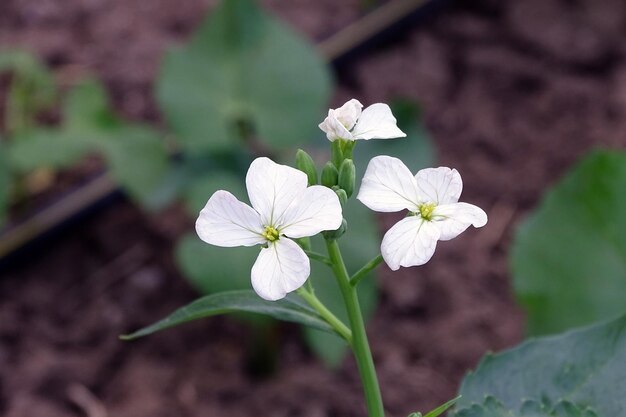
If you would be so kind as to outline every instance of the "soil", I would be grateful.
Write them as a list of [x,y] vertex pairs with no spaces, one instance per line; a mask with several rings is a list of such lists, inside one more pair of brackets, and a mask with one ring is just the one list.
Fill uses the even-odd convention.
[[[368,327],[389,417],[403,416],[416,409],[426,410],[454,396],[463,375],[488,351],[516,345],[523,337],[523,318],[511,295],[507,258],[515,226],[538,201],[543,191],[590,148],[626,146],[626,6],[621,0],[528,0],[523,2],[463,1],[398,39],[354,60],[343,72],[334,105],[354,96],[367,104],[400,96],[419,99],[436,145],[440,164],[458,168],[466,182],[462,199],[486,208],[491,220],[484,229],[468,231],[456,240],[441,243],[435,256],[426,266],[392,273],[384,267],[379,275],[382,302]],[[176,207],[158,215],[147,215],[124,201],[99,213],[2,274],[0,286],[0,414],[8,417],[109,416],[123,417],[208,416],[363,416],[364,412],[361,389],[353,361],[347,358],[337,370],[326,369],[305,347],[295,326],[283,325],[275,335],[279,349],[276,373],[269,376],[252,375],[246,365],[252,337],[246,326],[227,317],[201,321],[131,343],[120,342],[116,336],[153,321],[197,296],[176,270],[172,257],[173,240],[191,224]],[[160,121],[150,92],[160,57],[167,46],[186,38],[212,3],[194,0],[140,2],[120,0],[8,1],[0,2],[0,45],[22,45],[36,51],[63,77],[88,69],[105,79],[117,109],[131,119]],[[311,38],[321,39],[359,15],[360,2],[317,2],[273,0],[263,4]],[[382,219],[382,229],[394,219]]]

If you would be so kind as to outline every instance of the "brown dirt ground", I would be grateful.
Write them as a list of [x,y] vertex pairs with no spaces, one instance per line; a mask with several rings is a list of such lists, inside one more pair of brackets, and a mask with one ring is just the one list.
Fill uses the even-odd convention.
[[[523,321],[510,293],[507,253],[515,225],[536,203],[545,187],[555,181],[584,152],[594,146],[626,146],[626,4],[619,0],[529,0],[522,2],[483,0],[459,4],[426,24],[413,29],[391,45],[384,46],[350,64],[334,103],[356,95],[366,103],[402,96],[419,99],[437,147],[440,164],[458,168],[466,183],[463,199],[486,208],[491,220],[482,230],[470,230],[460,238],[441,244],[433,260],[424,267],[380,272],[381,303],[368,328],[389,416],[403,416],[417,408],[425,410],[453,396],[464,373],[486,352],[513,345],[522,339]],[[116,335],[150,322],[196,296],[176,271],[171,256],[173,237],[190,224],[176,208],[157,216],[146,216],[126,203],[120,203],[81,225],[23,263],[2,274],[0,292],[0,414],[10,417],[96,416],[99,405],[112,417],[211,416],[364,416],[360,386],[353,361],[347,359],[337,371],[326,370],[303,346],[295,326],[285,325],[276,336],[280,347],[277,374],[254,379],[244,366],[251,337],[244,326],[225,317],[199,322],[130,344],[118,342]],[[0,44],[29,46],[47,60],[62,78],[87,69],[100,75],[108,85],[118,109],[130,118],[159,120],[150,92],[159,57],[167,46],[185,38],[212,3],[198,0],[158,1],[99,0],[33,1],[8,0],[0,3]],[[358,15],[358,2],[317,2],[272,0],[263,3],[312,38],[321,39]]]

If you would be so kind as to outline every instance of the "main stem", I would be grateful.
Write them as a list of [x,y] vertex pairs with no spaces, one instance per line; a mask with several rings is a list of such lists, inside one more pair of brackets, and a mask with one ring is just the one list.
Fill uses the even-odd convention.
[[327,240],[326,243],[330,259],[333,263],[332,267],[340,287],[346,307],[352,332],[352,347],[362,381],[368,413],[369,417],[384,417],[384,409],[376,372],[365,328],[363,317],[360,308],[356,288],[350,284],[350,277],[345,266],[339,247],[336,240]]

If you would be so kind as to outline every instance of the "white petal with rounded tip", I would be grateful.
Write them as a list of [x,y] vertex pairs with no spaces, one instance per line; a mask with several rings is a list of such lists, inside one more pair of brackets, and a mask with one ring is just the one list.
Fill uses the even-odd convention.
[[336,230],[341,226],[342,220],[342,208],[336,193],[327,187],[319,186],[311,186],[301,193],[288,208],[283,217],[283,223],[278,225],[281,233],[293,238],[298,238],[308,236],[312,236],[325,230]]
[[381,246],[381,253],[388,266],[393,270],[398,270],[400,266],[406,267],[423,265],[430,260],[434,253],[437,241],[440,236],[440,230],[431,222],[425,221],[418,216],[410,216],[397,223],[385,234]]
[[451,204],[440,205],[435,208],[433,212],[433,222],[441,233],[440,240],[449,240],[457,236],[464,231],[471,225],[478,228],[484,226],[487,222],[487,214],[480,208],[474,205],[466,203],[455,203]]
[[461,177],[457,170],[444,167],[428,168],[420,170],[415,176],[420,193],[425,202],[432,202],[438,204],[448,204],[457,202],[462,191],[463,186]]
[[306,281],[310,274],[310,262],[307,256],[301,248],[293,241],[282,236],[279,240],[269,244],[267,248],[263,248],[252,268],[251,275],[252,286],[259,296],[267,300],[274,301],[285,297],[287,293],[291,292],[301,287]]
[[338,139],[354,140],[351,133],[346,128],[335,116],[334,110],[329,110],[328,115],[323,122],[318,125],[321,130],[325,133],[328,140],[332,142]]
[[219,190],[213,194],[201,211],[196,223],[196,231],[200,238],[207,243],[222,247],[251,246],[264,243],[266,241],[261,234],[264,228],[259,214],[254,210],[227,191]]
[[359,101],[355,99],[351,99],[340,107],[334,110],[334,115],[337,120],[344,126],[349,130],[352,129],[361,115],[363,106]]
[[294,168],[277,164],[268,158],[262,157],[254,160],[250,166],[246,178],[247,191],[252,205],[261,216],[263,224],[267,226],[279,224],[285,211],[297,196],[301,194],[307,187],[307,175]]
[[404,164],[399,159],[388,156],[378,156],[370,160],[363,178],[357,198],[365,205],[372,210],[380,212],[394,212],[408,209],[413,211],[417,210],[420,200],[416,182],[414,176]]
[[381,103],[377,103],[368,107],[363,111],[352,132],[354,139],[388,139],[393,138],[404,137],[407,135],[399,129],[396,124],[397,122],[388,105]]

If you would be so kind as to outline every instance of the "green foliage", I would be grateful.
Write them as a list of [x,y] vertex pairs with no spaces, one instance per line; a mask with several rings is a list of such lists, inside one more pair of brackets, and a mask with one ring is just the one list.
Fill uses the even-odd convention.
[[255,313],[269,316],[279,320],[289,321],[312,327],[335,334],[333,329],[313,310],[305,304],[296,296],[290,295],[280,301],[268,301],[261,299],[253,290],[223,292],[203,297],[177,310],[164,319],[129,335],[121,337],[125,340],[131,340],[191,321],[207,317],[237,312]]
[[149,206],[155,189],[159,187],[169,166],[166,152],[158,132],[144,125],[124,122],[116,117],[110,109],[103,86],[94,80],[87,80],[70,89],[63,103],[63,124],[56,128],[37,128],[20,135],[11,142],[8,150],[12,167],[20,172],[25,173],[41,167],[62,168],[69,166],[90,152],[98,152],[103,154],[108,163],[111,174],[133,198]]
[[226,248],[211,246],[200,240],[195,233],[189,233],[178,241],[176,249],[176,258],[179,268],[195,287],[204,294],[212,294],[225,291],[251,289],[250,276],[251,268],[259,253],[260,247],[244,247]]
[[[349,200],[344,208],[344,215],[349,221],[348,230],[339,241],[340,247],[347,267],[350,272],[355,272],[379,253],[379,235],[371,212],[358,202],[354,200]],[[318,262],[312,261],[310,278],[315,289],[316,296],[341,320],[346,324],[348,319],[340,289],[329,267]],[[347,346],[343,340],[315,330],[307,328],[304,331],[305,338],[313,351],[324,360],[327,365],[332,367],[338,365],[345,355]],[[366,319],[372,314],[376,307],[378,293],[374,276],[364,277],[358,288],[361,308]],[[312,239],[314,248],[320,252],[325,252],[321,238]]]
[[[617,319],[558,335],[528,341],[515,348],[496,355],[487,355],[480,363],[477,370],[465,377],[460,390],[462,397],[458,403],[456,417],[519,417],[528,417],[537,415],[525,413],[524,401],[531,401],[542,405],[543,413],[537,416],[572,417],[576,416],[592,417],[596,415],[586,408],[592,408],[598,416],[621,416],[626,408],[626,398],[623,394],[623,384],[626,379],[626,315]],[[484,399],[489,396],[494,398],[483,405]],[[551,410],[548,404],[557,404]]]
[[626,274],[626,152],[596,151],[587,156],[547,193],[537,210],[520,226],[513,245],[512,264],[516,294],[528,313],[529,333],[534,335],[561,331],[575,326],[589,323],[625,312]]
[[158,98],[167,120],[178,135],[185,149],[189,151],[232,148],[254,134],[271,146],[282,147],[312,137],[329,95],[330,77],[327,68],[312,46],[280,22],[268,15],[251,0],[228,0],[221,3],[200,27],[189,44],[182,49],[170,52],[166,57],[158,84]]
[[0,51],[0,73],[10,72],[12,76],[7,96],[5,119],[6,132],[12,135],[21,133],[33,127],[37,114],[50,107],[54,102],[57,92],[53,76],[49,70],[34,56],[24,51],[14,50]]
[[498,401],[494,397],[488,396],[482,404],[474,404],[470,407],[458,412],[455,416],[462,417],[597,417],[596,413],[588,407],[582,407],[567,401],[560,401],[554,406],[548,403],[541,403],[534,401],[524,401],[519,410],[512,411],[507,409]]

